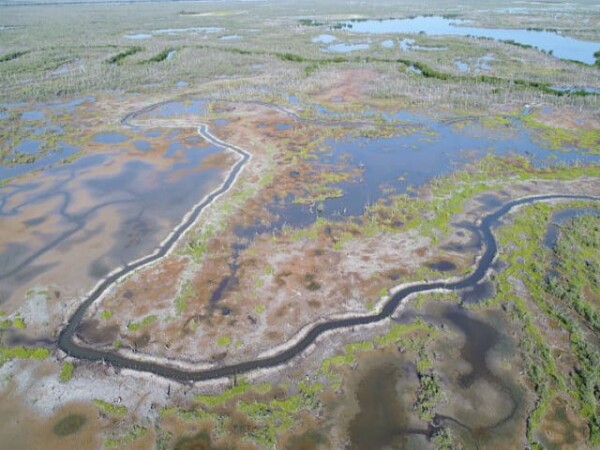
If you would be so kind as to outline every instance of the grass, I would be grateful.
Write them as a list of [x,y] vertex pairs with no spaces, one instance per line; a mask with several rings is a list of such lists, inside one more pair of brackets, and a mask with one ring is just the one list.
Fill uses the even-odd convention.
[[173,48],[168,48],[163,50],[159,53],[152,57],[142,62],[147,64],[150,63],[160,62],[164,61],[168,58],[170,53],[177,51]]
[[0,321],[0,329],[16,328],[17,329],[25,329],[26,325],[25,320],[21,317],[17,317],[13,319],[5,319]]
[[128,412],[128,408],[123,405],[118,405],[99,399],[93,399],[93,404],[99,409],[106,414],[113,416],[122,417],[126,416]]
[[222,335],[224,336],[220,336],[217,340],[217,345],[221,346],[222,347],[227,347],[231,345],[232,343],[232,338],[226,335]]
[[207,246],[209,241],[215,234],[215,226],[208,225],[195,237],[190,239],[187,244],[186,254],[190,255],[196,263],[200,262],[207,250]]
[[1,56],[0,57],[0,63],[14,60],[29,53],[28,51],[15,51],[8,53]]
[[107,61],[108,64],[117,64],[119,65],[123,63],[126,58],[135,54],[144,51],[143,47],[139,46],[132,46],[124,51],[117,54],[109,58]]
[[[571,261],[585,260],[585,254],[589,252],[589,244],[598,245],[593,239],[593,230],[599,225],[590,226],[589,219],[580,221],[575,230],[566,228],[574,234],[562,234],[560,238],[569,242],[567,251],[559,245],[554,252],[545,248],[542,242],[552,209],[549,205],[538,205],[528,207],[519,213],[511,225],[501,229],[499,237],[503,250],[503,256],[509,262],[509,266],[496,280],[498,295],[494,301],[509,305],[516,319],[523,323],[524,335],[520,342],[526,365],[527,374],[538,400],[527,421],[527,435],[531,445],[537,445],[535,431],[548,411],[551,400],[560,392],[567,392],[581,415],[587,422],[589,431],[588,441],[591,446],[600,443],[600,425],[596,412],[597,400],[594,393],[600,378],[599,367],[600,355],[597,349],[590,345],[584,331],[591,323],[577,311],[577,307],[560,297],[565,289],[557,288],[564,283],[571,287],[570,279],[587,281],[591,275],[596,276],[596,272],[583,270]],[[513,292],[511,278],[521,279],[527,288],[532,300],[547,318],[568,333],[570,352],[577,362],[576,370],[565,373],[559,369],[546,335],[547,327],[541,328],[536,318],[539,314],[520,296]],[[545,275],[554,257],[561,263],[561,280],[548,282]],[[592,241],[583,237],[591,234]],[[579,284],[575,280],[573,287]]]
[[70,362],[65,362],[61,367],[61,369],[59,375],[59,381],[62,383],[66,383],[72,379],[74,371],[74,367],[72,363]]
[[17,359],[26,360],[24,359],[35,360],[42,360],[48,358],[50,355],[50,350],[43,348],[38,348],[30,347],[19,346],[15,347],[0,347],[0,367],[6,362],[10,360]]
[[212,395],[199,394],[194,397],[195,402],[200,403],[207,407],[212,408],[224,405],[233,399],[237,398],[249,392],[253,392],[262,395],[267,394],[272,388],[271,384],[266,383],[258,385],[252,385],[241,379],[237,385],[225,390],[218,394]]
[[[420,348],[426,338],[435,335],[435,330],[419,318],[409,324],[391,324],[388,332],[373,341],[361,341],[346,345],[342,353],[324,360],[318,374],[324,381],[314,381],[306,377],[289,385],[251,384],[244,379],[234,377],[234,384],[215,395],[199,394],[194,397],[195,406],[186,409],[174,406],[162,409],[159,414],[161,418],[176,416],[187,422],[199,423],[209,421],[214,424],[213,434],[217,436],[227,435],[226,418],[231,414],[240,415],[253,424],[244,431],[244,439],[254,443],[260,448],[276,448],[279,436],[294,429],[302,412],[306,411],[318,416],[322,407],[321,394],[330,389],[338,390],[343,380],[339,370],[355,364],[359,353],[401,343],[408,348]],[[223,411],[228,411],[226,416]]]
[[[335,243],[335,248],[341,250],[347,241],[381,233],[405,232],[411,229],[419,229],[423,235],[430,237],[434,243],[449,232],[453,217],[462,211],[466,202],[479,193],[508,186],[511,182],[538,179],[571,180],[584,176],[600,176],[600,165],[574,166],[559,165],[545,168],[535,168],[526,157],[517,157],[504,158],[490,154],[467,169],[456,171],[450,175],[436,178],[421,189],[429,191],[428,198],[424,196],[414,197],[408,194],[392,195],[366,207],[361,223],[345,224],[339,241]],[[316,239],[323,228],[337,225],[320,217],[313,225],[303,229],[286,231],[285,237],[291,239]]]
[[572,129],[568,129],[544,124],[536,119],[535,115],[526,115],[522,120],[527,126],[537,131],[546,145],[555,150],[563,150],[566,148],[578,148],[592,154],[600,154],[600,129],[584,129],[580,128]]
[[174,301],[174,306],[177,314],[180,315],[184,314],[187,311],[189,298],[195,293],[195,289],[191,281],[186,281],[183,285],[182,289],[176,297]]
[[112,437],[104,440],[104,448],[121,448],[128,445],[132,443],[147,433],[148,429],[138,424],[135,424],[129,428],[125,434],[119,437]]
[[157,321],[158,317],[155,315],[148,315],[138,322],[129,322],[127,326],[127,328],[131,331],[137,331],[145,327],[147,327],[153,324]]

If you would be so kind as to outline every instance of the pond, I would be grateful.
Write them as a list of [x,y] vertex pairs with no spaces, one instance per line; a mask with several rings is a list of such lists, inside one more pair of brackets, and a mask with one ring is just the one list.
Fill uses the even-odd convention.
[[385,34],[399,33],[406,34],[415,34],[424,33],[428,35],[443,35],[488,38],[500,41],[512,41],[521,45],[531,46],[565,60],[573,60],[587,64],[594,64],[595,60],[594,53],[600,49],[600,42],[585,41],[561,35],[551,31],[541,31],[521,29],[505,29],[485,28],[470,26],[470,21],[435,16],[419,17],[403,19],[361,20],[342,22],[344,29],[352,33]]
[[153,34],[164,35],[174,35],[192,33],[194,34],[199,33],[215,33],[219,32],[223,30],[223,28],[217,27],[190,27],[188,28],[179,28],[159,29],[151,31]]
[[325,51],[334,52],[349,52],[368,49],[370,47],[369,44],[356,44],[340,43],[338,44],[333,44],[329,46],[324,49]]
[[[0,165],[0,180],[30,172],[34,168],[43,169],[43,174],[33,180],[17,179],[0,187],[0,219],[7,228],[20,231],[0,237],[0,304],[42,279],[70,286],[91,285],[116,267],[152,252],[199,200],[220,185],[232,161],[226,158],[219,167],[210,162],[224,151],[204,141],[194,131],[187,134],[160,133],[156,138],[137,136],[124,143],[120,133],[104,134],[102,140],[108,143],[119,141],[118,149],[109,148],[106,152],[84,155],[68,164],[58,164],[80,149],[60,143],[57,149],[40,157],[31,164]],[[38,151],[39,141],[25,141],[16,149],[22,153]]]
[[600,216],[600,210],[592,208],[568,208],[554,213],[551,218],[551,222],[548,226],[544,239],[544,244],[547,248],[552,249],[555,247],[560,231],[560,227],[566,222],[571,219],[585,215],[589,215]]
[[399,136],[372,138],[350,136],[339,139],[329,139],[324,142],[313,164],[316,170],[334,171],[338,170],[359,171],[360,178],[328,185],[343,192],[343,197],[325,199],[317,212],[316,205],[297,203],[292,195],[285,199],[283,207],[279,201],[270,209],[278,218],[278,224],[286,223],[295,226],[305,226],[314,221],[318,215],[335,220],[350,216],[359,216],[364,213],[365,207],[391,194],[410,193],[412,188],[423,185],[437,177],[447,175],[471,162],[490,154],[505,156],[514,155],[526,156],[537,167],[545,167],[550,165],[598,162],[600,158],[596,155],[586,154],[570,149],[558,152],[547,149],[541,144],[516,119],[508,131],[487,129],[476,121],[458,127],[450,123],[438,122],[425,116],[413,115],[403,111],[396,114],[383,115],[386,120],[406,122],[422,126],[417,131]]
[[105,133],[99,133],[93,136],[93,141],[99,143],[108,144],[121,143],[129,140],[129,137],[120,133],[114,132],[107,132]]
[[[36,156],[35,160],[29,162],[17,164],[4,164],[0,165],[0,181],[11,179],[31,172],[53,166],[60,163],[80,151],[80,149],[62,142],[58,142],[56,148],[40,156]],[[41,147],[41,141],[26,140],[12,150],[15,152],[31,155],[38,155]]]
[[336,37],[331,35],[323,34],[312,39],[313,44],[314,43],[322,43],[329,44],[335,41]]

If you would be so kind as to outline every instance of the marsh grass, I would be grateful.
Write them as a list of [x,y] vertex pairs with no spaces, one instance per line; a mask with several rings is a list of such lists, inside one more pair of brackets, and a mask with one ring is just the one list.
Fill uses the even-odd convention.
[[[584,330],[589,326],[585,315],[580,315],[576,307],[569,302],[565,305],[556,284],[545,281],[550,261],[548,256],[550,252],[543,244],[545,229],[553,210],[551,206],[538,204],[526,208],[518,214],[511,224],[500,230],[499,239],[503,254],[510,266],[495,279],[498,293],[494,301],[509,305],[516,319],[523,324],[523,337],[520,342],[524,357],[528,377],[537,396],[536,402],[527,419],[527,435],[531,445],[539,446],[534,435],[553,398],[560,392],[568,392],[571,402],[587,422],[589,431],[588,444],[595,445],[600,442],[600,423],[596,412],[597,400],[594,393],[600,375],[597,369],[600,362],[600,352],[589,343],[590,336]],[[539,310],[568,334],[571,354],[577,360],[577,369],[568,373],[560,370],[546,335],[548,329],[540,327],[538,318]],[[585,240],[576,239],[584,233],[588,235],[589,222],[582,220],[570,230],[577,241],[569,245],[569,251],[575,259],[580,259],[585,252]],[[580,272],[559,249],[556,256],[564,263],[562,276],[567,280],[572,277],[577,280],[586,279],[590,273],[586,271]],[[540,310],[533,309],[529,303],[513,291],[511,278],[519,278],[527,288],[531,299]],[[573,307],[576,311],[570,311],[568,307]],[[580,202],[562,208],[581,204]]]
[[129,56],[131,56],[144,50],[142,46],[133,46],[124,51],[117,54],[107,59],[107,63],[112,64],[123,64],[124,60]]

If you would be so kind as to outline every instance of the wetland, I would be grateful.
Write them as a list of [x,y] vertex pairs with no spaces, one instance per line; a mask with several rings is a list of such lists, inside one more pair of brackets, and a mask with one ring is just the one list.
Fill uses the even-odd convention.
[[574,4],[435,2],[427,7],[389,0],[361,3],[274,2],[167,3],[0,5],[7,23],[0,30],[0,192],[0,439],[14,448],[234,448],[238,449],[515,448],[593,448],[600,443],[597,385],[600,360],[598,303],[600,167],[599,72],[600,10],[589,0]]

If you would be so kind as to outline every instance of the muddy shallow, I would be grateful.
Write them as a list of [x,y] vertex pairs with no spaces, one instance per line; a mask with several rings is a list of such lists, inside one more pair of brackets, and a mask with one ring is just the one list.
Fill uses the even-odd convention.
[[98,153],[82,157],[70,164],[45,169],[42,177],[30,177],[3,185],[0,189],[0,217],[7,232],[0,237],[0,302],[7,302],[38,286],[56,286],[59,291],[68,286],[71,293],[75,288],[88,286],[117,267],[152,252],[158,244],[196,203],[221,183],[227,171],[234,161],[234,157],[221,149],[203,142],[189,142],[186,138],[198,136],[192,132],[181,132],[166,138],[160,136],[150,140],[152,146],[143,152],[122,143],[117,150],[107,142]]
[[[524,437],[523,421],[526,413],[526,402],[519,375],[520,362],[513,354],[516,343],[505,334],[511,327],[497,312],[469,312],[458,306],[437,301],[427,303],[423,314],[409,311],[400,317],[400,321],[411,321],[420,316],[435,326],[439,333],[436,339],[417,352],[401,345],[396,349],[363,354],[359,359],[356,373],[350,375],[345,388],[345,398],[350,411],[356,411],[348,422],[347,433],[353,449],[412,448],[430,448],[437,434],[444,429],[468,447],[487,448],[513,448],[522,444]],[[432,372],[437,379],[443,393],[433,412],[432,420],[428,423],[419,419],[416,410],[419,375],[416,369],[422,351],[432,356]],[[508,370],[501,366],[499,362],[510,357],[516,366]]]

